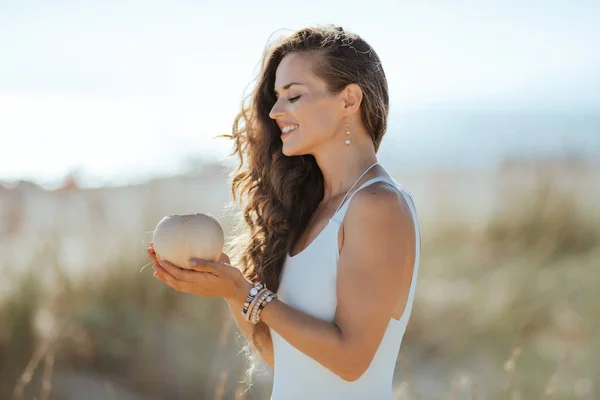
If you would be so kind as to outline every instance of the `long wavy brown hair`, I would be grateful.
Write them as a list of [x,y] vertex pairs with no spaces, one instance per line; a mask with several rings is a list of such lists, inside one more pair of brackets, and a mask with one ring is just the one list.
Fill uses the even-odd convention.
[[[358,84],[362,90],[361,116],[363,123],[371,137],[376,151],[386,130],[389,107],[389,99],[387,82],[380,59],[372,47],[359,36],[332,25],[303,28],[286,37],[282,37],[266,47],[263,56],[256,86],[244,99],[241,112],[235,117],[231,135],[224,135],[234,141],[234,153],[239,157],[239,164],[233,174],[232,187],[233,200],[242,206],[241,232],[233,239],[230,251],[248,280],[264,282],[270,290],[277,292],[284,261],[322,199],[324,191],[323,176],[313,156],[309,155],[287,157],[282,153],[281,130],[269,114],[277,100],[274,91],[276,70],[283,57],[293,52],[309,53],[316,56],[312,72],[326,83],[331,93],[339,93],[349,84]],[[259,322],[255,327],[250,350],[260,349],[260,344],[271,340],[267,325]]]

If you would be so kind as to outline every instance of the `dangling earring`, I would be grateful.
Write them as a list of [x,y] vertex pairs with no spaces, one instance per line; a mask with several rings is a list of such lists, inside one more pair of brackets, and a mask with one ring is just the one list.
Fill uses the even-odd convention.
[[346,138],[345,143],[346,145],[350,145],[351,141],[350,140],[350,125],[347,121],[346,126]]

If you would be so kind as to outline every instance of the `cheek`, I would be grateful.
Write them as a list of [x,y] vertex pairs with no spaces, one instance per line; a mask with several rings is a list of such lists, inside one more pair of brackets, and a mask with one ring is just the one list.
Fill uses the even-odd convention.
[[303,126],[305,125],[307,129],[307,133],[312,137],[317,137],[322,138],[334,135],[338,122],[338,118],[336,118],[335,113],[330,105],[325,102],[319,102],[307,108],[303,114]]
[[332,135],[335,131],[336,124],[336,120],[331,113],[324,110],[319,110],[315,117],[314,121],[320,135],[324,135],[328,136]]

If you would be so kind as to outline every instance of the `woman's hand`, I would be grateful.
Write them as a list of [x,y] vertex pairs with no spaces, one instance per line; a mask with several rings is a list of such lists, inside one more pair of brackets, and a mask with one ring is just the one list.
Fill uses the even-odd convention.
[[243,301],[253,286],[242,274],[240,270],[230,265],[229,257],[224,253],[222,253],[220,259],[215,262],[194,258],[190,260],[188,266],[191,270],[182,269],[164,260],[159,260],[151,243],[147,251],[153,263],[154,269],[154,276],[174,289],[181,292],[186,292],[195,294],[199,296],[212,297],[222,297],[228,300],[235,299]]

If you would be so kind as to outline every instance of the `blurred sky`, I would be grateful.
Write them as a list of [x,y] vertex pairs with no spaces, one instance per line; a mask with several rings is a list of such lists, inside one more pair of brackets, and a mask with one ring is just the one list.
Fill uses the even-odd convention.
[[230,149],[230,143],[212,137],[229,131],[245,88],[255,77],[259,60],[269,37],[312,24],[335,23],[364,37],[380,55],[390,83],[392,115],[446,107],[526,113],[531,112],[592,113],[600,111],[600,2],[594,1],[409,1],[230,1],[82,1],[0,0],[0,179],[30,179],[49,186],[73,167],[82,167],[90,184],[123,183],[153,175],[174,173],[191,156],[224,157]]

